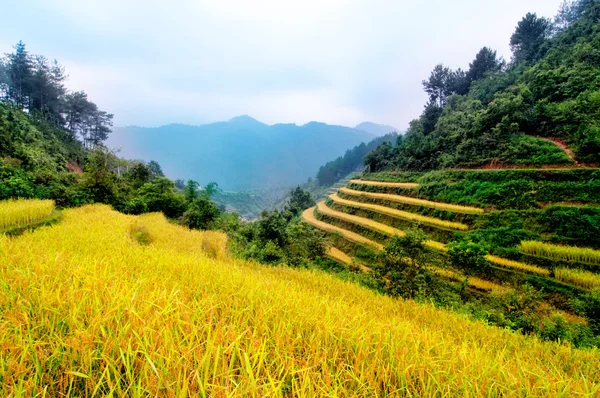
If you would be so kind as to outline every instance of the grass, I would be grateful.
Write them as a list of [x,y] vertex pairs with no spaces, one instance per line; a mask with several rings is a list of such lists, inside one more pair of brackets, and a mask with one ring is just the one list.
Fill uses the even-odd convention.
[[336,203],[347,206],[374,211],[378,213],[408,221],[411,221],[444,229],[463,231],[465,231],[469,229],[468,225],[461,223],[442,220],[437,218],[424,216],[419,214],[408,212],[370,203],[358,202],[341,198],[337,194],[333,194],[328,197]]
[[[426,304],[391,299],[321,272],[260,265],[227,258],[213,258],[202,251],[200,241],[211,240],[216,247],[225,241],[222,235],[192,231],[170,224],[161,216],[134,217],[120,214],[100,205],[65,210],[62,223],[14,238],[0,237],[0,343],[2,347],[0,396],[298,396],[510,396],[596,396],[600,393],[600,351],[580,350],[492,327]],[[130,227],[136,220],[146,227],[154,241],[140,246],[130,235]]]
[[416,183],[404,182],[392,182],[374,181],[355,179],[349,181],[349,183],[360,184],[370,186],[384,187],[403,188],[407,188],[409,189],[416,188],[420,185]]
[[558,268],[554,270],[555,278],[560,281],[571,284],[588,289],[592,289],[600,287],[600,275],[587,271],[565,268]]
[[523,253],[536,256],[571,262],[578,262],[593,265],[600,265],[600,250],[596,250],[588,248],[575,247],[571,246],[555,245],[537,241],[522,241],[519,250]]
[[49,217],[55,209],[55,203],[51,200],[23,199],[0,201],[0,231],[11,228],[24,226]]
[[484,210],[480,208],[450,204],[446,203],[438,202],[391,194],[377,193],[353,190],[346,188],[340,188],[339,191],[348,195],[384,200],[417,206],[421,206],[452,212],[467,214],[483,214]]

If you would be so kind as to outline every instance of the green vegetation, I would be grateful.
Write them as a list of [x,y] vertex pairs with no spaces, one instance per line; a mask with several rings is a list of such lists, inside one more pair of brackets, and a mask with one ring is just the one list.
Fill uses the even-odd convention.
[[466,71],[459,70],[453,71],[442,65],[437,65],[423,85],[430,98],[420,118],[412,121],[406,135],[399,137],[395,146],[385,143],[365,157],[365,164],[371,172],[383,170],[427,170],[456,167],[498,167],[506,165],[535,166],[547,165],[560,166],[572,166],[574,162],[569,153],[554,143],[569,146],[578,162],[600,163],[600,77],[597,51],[600,46],[600,4],[594,1],[580,0],[562,8],[558,24],[530,13],[520,22],[511,39],[513,58],[509,64],[498,58],[495,51],[484,46]]

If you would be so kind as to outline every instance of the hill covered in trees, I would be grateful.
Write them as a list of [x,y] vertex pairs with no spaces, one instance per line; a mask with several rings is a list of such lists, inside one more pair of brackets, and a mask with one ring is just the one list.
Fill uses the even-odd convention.
[[[430,97],[421,116],[411,122],[406,135],[399,138],[396,145],[384,144],[366,158],[366,165],[373,171],[392,169],[403,170],[428,170],[440,168],[519,166],[558,166],[571,165],[575,162],[590,164],[600,164],[600,4],[594,0],[582,0],[564,4],[554,21],[529,13],[521,20],[510,40],[513,56],[509,63],[497,57],[497,52],[487,47],[482,48],[466,70],[452,70],[442,64],[437,65],[422,85]],[[561,150],[561,146],[570,148],[570,152]]]
[[363,131],[341,126],[336,126],[313,122],[300,126],[293,124],[283,124],[267,125],[247,116],[240,116],[227,121],[198,126],[174,124],[155,128],[129,127],[115,129],[108,146],[121,148],[121,154],[128,158],[156,159],[163,167],[165,174],[174,178],[194,179],[204,184],[210,181],[218,181],[223,188],[234,191],[288,187],[301,183],[314,176],[322,164],[343,154],[347,149],[371,139],[371,135]]

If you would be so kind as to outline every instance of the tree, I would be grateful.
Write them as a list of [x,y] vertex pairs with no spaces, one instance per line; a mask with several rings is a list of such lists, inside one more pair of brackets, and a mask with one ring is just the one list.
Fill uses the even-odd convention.
[[552,21],[543,17],[539,17],[534,13],[528,13],[518,24],[515,31],[511,37],[510,42],[510,46],[513,53],[513,61],[516,63],[524,63],[529,64],[534,62],[543,55],[543,45],[552,32]]
[[375,172],[380,171],[384,169],[390,164],[394,154],[394,148],[390,142],[384,142],[378,147],[374,150],[370,152],[364,157],[363,161],[369,172]]
[[437,103],[429,101],[426,106],[421,116],[423,128],[423,134],[427,135],[435,130],[436,124],[444,109],[437,104]]
[[449,244],[448,253],[452,265],[457,268],[462,269],[468,275],[480,273],[486,269],[489,265],[485,257],[489,253],[480,245],[468,240],[459,240]]
[[444,107],[447,97],[451,94],[452,80],[452,72],[448,67],[444,67],[442,64],[438,64],[431,73],[429,79],[422,82],[425,91],[429,96],[431,102],[438,103],[440,107]]
[[192,180],[188,180],[185,186],[184,190],[184,194],[186,201],[190,203],[194,201],[198,196],[199,184],[198,182]]
[[210,229],[219,216],[220,215],[220,211],[214,203],[205,195],[200,195],[192,201],[187,210],[183,213],[181,221],[183,225],[185,225],[192,229],[199,229],[203,230]]
[[290,198],[285,208],[288,211],[294,216],[299,216],[302,212],[302,211],[315,205],[315,202],[310,193],[297,186],[296,188],[290,191]]
[[29,101],[32,89],[33,68],[31,58],[22,41],[19,41],[15,47],[15,53],[7,55],[8,59],[7,72],[9,82],[8,91],[8,99],[14,101],[16,105],[22,108],[25,108],[29,106]]
[[422,231],[418,230],[410,230],[403,236],[395,235],[389,244],[385,247],[383,255],[383,265],[375,270],[390,295],[408,298],[423,297],[427,288],[431,288],[431,276],[425,267],[433,260],[430,251],[423,245],[428,239]]
[[154,176],[163,177],[165,176],[160,165],[157,161],[151,160],[148,164],[148,166],[150,169],[153,175]]
[[469,70],[467,73],[467,77],[469,84],[474,81],[479,80],[491,73],[501,70],[503,64],[501,60],[497,58],[497,52],[487,47],[483,47],[477,54],[474,60],[469,65]]

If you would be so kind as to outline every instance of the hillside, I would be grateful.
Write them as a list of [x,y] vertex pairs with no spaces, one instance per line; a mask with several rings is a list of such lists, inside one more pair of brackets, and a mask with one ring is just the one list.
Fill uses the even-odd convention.
[[511,39],[513,58],[509,64],[498,58],[495,51],[484,46],[466,70],[451,70],[440,63],[422,84],[430,98],[421,116],[412,121],[406,134],[394,147],[386,146],[373,153],[368,162],[371,171],[392,170],[430,170],[442,168],[569,167],[574,165],[587,166],[600,163],[600,17],[600,4],[595,1],[581,0],[565,4],[555,22],[529,14],[520,21]]
[[370,134],[356,129],[313,122],[300,126],[293,124],[265,125],[245,115],[228,121],[199,126],[169,125],[156,128],[142,128],[138,127],[116,128],[108,142],[109,146],[123,149],[119,155],[129,158],[155,159],[161,164],[168,177],[197,180],[202,185],[212,181],[217,182],[223,189],[237,191],[290,187],[306,181],[310,177],[314,177],[319,167],[328,161],[342,155],[349,148],[372,139]]
[[65,211],[61,223],[15,238],[0,237],[0,260],[6,282],[0,289],[0,298],[6,308],[0,342],[4,348],[2,395],[111,395],[307,396],[460,395],[466,390],[488,395],[509,395],[518,390],[528,396],[575,394],[590,396],[598,394],[600,357],[597,351],[579,350],[498,329],[413,301],[397,301],[317,271],[263,266],[228,258],[224,251],[225,239],[221,233],[192,231],[170,224],[162,215],[126,216],[99,204]]

